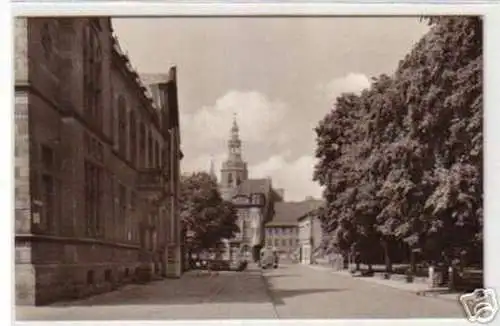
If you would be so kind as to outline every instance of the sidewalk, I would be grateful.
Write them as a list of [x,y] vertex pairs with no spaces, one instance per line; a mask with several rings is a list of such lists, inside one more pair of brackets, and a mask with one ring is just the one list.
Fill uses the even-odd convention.
[[166,279],[140,285],[129,285],[115,291],[72,302],[61,302],[49,306],[35,307],[16,307],[16,315],[18,320],[166,320],[179,319],[276,318],[276,313],[261,276],[261,270],[252,267],[242,272],[221,272],[191,271],[187,272],[179,279]]
[[[430,288],[427,283],[420,280],[411,283],[407,283],[402,280],[397,280],[391,279],[387,280],[382,278],[381,274],[376,274],[372,277],[354,277],[359,280],[372,283],[386,286],[401,290],[415,293],[416,295],[429,297],[458,302],[459,293],[450,293],[447,288]],[[337,275],[354,278],[353,277],[347,270],[335,271],[328,267],[315,265],[305,265],[308,267],[316,270],[328,272]]]

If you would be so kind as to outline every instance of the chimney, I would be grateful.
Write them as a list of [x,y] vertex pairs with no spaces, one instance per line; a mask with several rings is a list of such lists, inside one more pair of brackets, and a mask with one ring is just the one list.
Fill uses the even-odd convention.
[[177,71],[176,66],[172,66],[169,70],[168,77],[168,81],[171,82],[176,82],[177,80]]
[[277,188],[279,189],[275,189],[275,192],[280,196],[282,201],[284,201],[284,189],[282,188]]

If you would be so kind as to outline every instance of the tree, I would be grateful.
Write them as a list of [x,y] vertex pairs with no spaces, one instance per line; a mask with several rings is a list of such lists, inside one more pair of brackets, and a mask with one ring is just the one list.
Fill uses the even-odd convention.
[[313,177],[324,187],[325,207],[322,218],[322,225],[325,231],[334,234],[335,245],[346,253],[351,247],[360,252],[368,264],[383,251],[387,270],[391,271],[391,252],[397,242],[404,242],[408,248],[420,248],[428,259],[438,259],[443,252],[452,257],[465,250],[479,257],[482,250],[482,177],[482,20],[478,17],[446,17],[427,18],[431,29],[400,62],[393,76],[382,75],[373,79],[370,87],[358,95],[344,94],[337,98],[333,109],[316,127],[317,141],[316,156],[318,160]]
[[232,203],[223,200],[218,189],[216,181],[213,177],[206,173],[202,172],[187,175],[183,175],[181,179],[180,206],[181,218],[184,230],[189,230],[187,245],[191,251],[195,251],[217,247],[223,239],[232,238],[239,229],[236,223],[237,217],[236,210]]

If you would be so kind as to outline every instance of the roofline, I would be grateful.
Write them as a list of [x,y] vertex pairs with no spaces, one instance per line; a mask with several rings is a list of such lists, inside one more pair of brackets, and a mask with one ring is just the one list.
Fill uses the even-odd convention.
[[298,226],[296,222],[289,223],[283,222],[284,223],[275,222],[277,223],[273,223],[265,224],[265,228],[270,227],[280,227],[285,226],[292,227],[296,227]]

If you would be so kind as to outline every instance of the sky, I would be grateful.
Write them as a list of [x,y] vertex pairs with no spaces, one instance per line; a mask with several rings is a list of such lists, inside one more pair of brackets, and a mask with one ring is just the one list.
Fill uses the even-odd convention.
[[185,156],[181,163],[183,172],[208,171],[212,158],[218,175],[221,165],[227,156],[227,147],[233,116],[237,116],[244,160],[248,162],[249,178],[272,178],[273,187],[285,189],[285,200],[297,201],[309,196],[321,198],[322,189],[312,178],[316,160],[314,155],[316,144],[314,128],[333,107],[335,98],[345,92],[358,92],[370,85],[370,79],[383,73],[391,74],[416,42],[428,31],[427,25],[415,17],[211,17],[180,17],[176,18],[117,18],[112,21],[114,30],[124,51],[128,53],[133,67],[140,73],[166,73],[172,65],[177,67],[182,149]]

